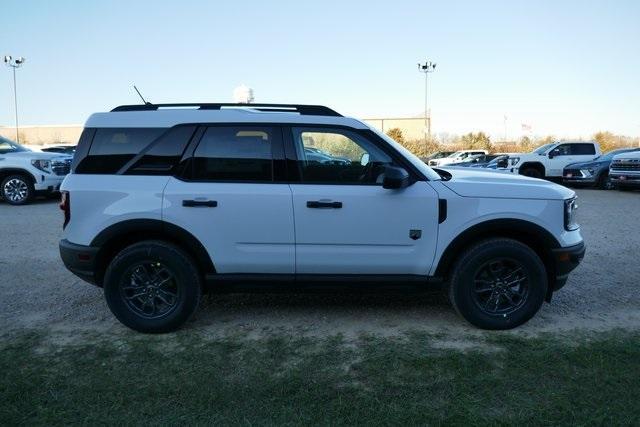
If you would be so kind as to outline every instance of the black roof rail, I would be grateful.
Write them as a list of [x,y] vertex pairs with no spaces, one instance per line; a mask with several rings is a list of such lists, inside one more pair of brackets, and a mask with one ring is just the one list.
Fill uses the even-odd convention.
[[331,109],[325,106],[317,105],[281,104],[264,104],[256,103],[249,104],[227,103],[171,103],[167,104],[149,104],[127,105],[118,106],[110,111],[113,112],[142,111],[154,111],[163,108],[195,108],[201,110],[219,110],[226,107],[245,108],[268,112],[292,112],[304,115],[331,116],[343,117],[342,115]]

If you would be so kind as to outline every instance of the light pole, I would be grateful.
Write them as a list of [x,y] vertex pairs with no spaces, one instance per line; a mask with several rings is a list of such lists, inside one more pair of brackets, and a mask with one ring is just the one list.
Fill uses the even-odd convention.
[[15,120],[16,132],[16,142],[20,143],[19,138],[18,112],[17,99],[16,73],[16,69],[22,66],[25,61],[24,57],[13,58],[7,54],[4,58],[5,64],[13,69],[13,75],[14,97]]
[[427,60],[424,64],[418,63],[418,67],[419,71],[425,73],[425,127],[427,134],[425,138],[425,143],[431,136],[431,117],[430,112],[428,106],[428,74],[434,71],[436,67],[436,63]]

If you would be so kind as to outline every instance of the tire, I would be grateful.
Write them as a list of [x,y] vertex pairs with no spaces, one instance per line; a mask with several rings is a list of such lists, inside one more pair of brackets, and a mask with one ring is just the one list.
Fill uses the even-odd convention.
[[521,171],[521,175],[527,176],[529,177],[543,179],[543,175],[538,168],[528,167],[526,168],[525,168]]
[[104,286],[105,298],[110,309],[117,319],[126,326],[134,330],[145,333],[163,333],[176,330],[191,317],[198,307],[202,293],[202,285],[201,276],[192,259],[181,249],[169,243],[161,241],[145,241],[131,245],[124,249],[112,260],[105,273]]
[[16,175],[11,175],[2,180],[0,184],[0,192],[3,200],[12,205],[24,205],[29,203],[32,199],[34,195],[34,189],[33,184],[30,178],[21,174],[14,174]]
[[[503,238],[495,238],[482,241],[472,246],[463,253],[454,265],[449,288],[449,298],[456,311],[470,323],[482,329],[495,330],[511,329],[523,324],[536,314],[544,301],[548,288],[546,271],[543,263],[531,248],[515,240]],[[505,279],[501,282],[491,286],[490,281],[497,276]],[[503,273],[498,273],[499,269],[493,267],[500,264],[504,266]],[[511,279],[504,275],[512,270]],[[517,285],[506,286],[506,283],[513,283]],[[517,303],[511,306],[510,300]],[[497,306],[498,310],[493,310]]]
[[610,179],[608,173],[604,172],[600,176],[598,180],[598,184],[597,185],[599,189],[606,190],[610,190],[614,188],[613,184]]

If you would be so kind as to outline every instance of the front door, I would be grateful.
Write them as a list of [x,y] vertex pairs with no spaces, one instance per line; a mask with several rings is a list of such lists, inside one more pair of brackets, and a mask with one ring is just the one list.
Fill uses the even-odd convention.
[[163,220],[179,226],[192,233],[206,248],[218,273],[250,273],[293,274],[295,269],[293,212],[291,191],[288,183],[276,180],[274,155],[282,151],[282,136],[280,127],[264,126],[227,125],[207,127],[191,158],[185,162],[185,173],[179,178],[171,178],[164,191]]
[[389,190],[381,187],[385,165],[394,163],[390,155],[373,140],[362,134],[348,129],[320,127],[291,128],[291,135],[297,160],[296,165],[299,182],[291,184],[295,223],[296,247],[296,273],[301,274],[403,274],[426,275],[431,266],[437,239],[438,195],[426,181],[417,181],[405,189]]

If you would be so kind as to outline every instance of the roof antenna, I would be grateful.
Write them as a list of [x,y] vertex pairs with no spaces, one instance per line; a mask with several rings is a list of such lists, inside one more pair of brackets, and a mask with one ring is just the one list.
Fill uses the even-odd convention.
[[134,88],[137,93],[145,105],[153,105],[149,102],[147,102],[141,94],[140,92],[134,84],[133,86]]

